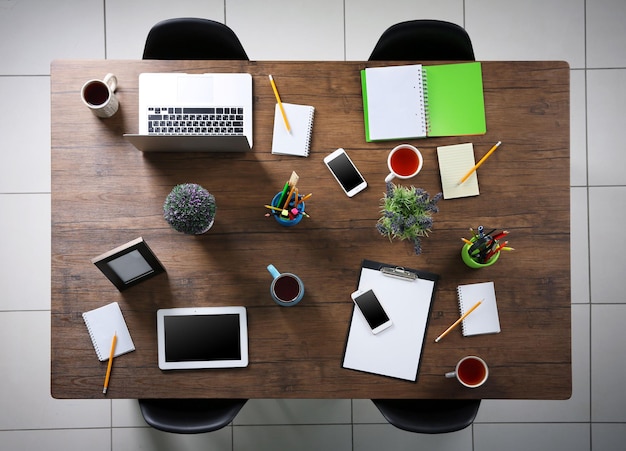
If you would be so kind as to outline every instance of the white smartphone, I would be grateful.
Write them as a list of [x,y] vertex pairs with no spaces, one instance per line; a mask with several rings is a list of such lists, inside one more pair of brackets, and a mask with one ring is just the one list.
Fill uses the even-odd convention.
[[324,158],[324,162],[327,166],[344,191],[350,198],[367,187],[367,183],[343,148],[339,148]]
[[351,296],[355,304],[358,308],[367,322],[374,334],[377,334],[388,328],[393,324],[374,292],[371,290],[363,291],[358,290],[352,293]]

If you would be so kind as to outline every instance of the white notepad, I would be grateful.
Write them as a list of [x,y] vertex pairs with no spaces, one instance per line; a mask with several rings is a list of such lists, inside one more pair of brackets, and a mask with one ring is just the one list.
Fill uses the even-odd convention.
[[118,303],[114,302],[102,307],[86,312],[82,315],[86,325],[94,347],[100,361],[108,360],[110,352],[113,335],[117,333],[117,342],[114,357],[136,350]]
[[461,285],[457,287],[457,291],[460,311],[461,315],[474,306],[478,301],[483,300],[480,306],[467,316],[462,322],[462,331],[464,336],[499,333],[501,331],[497,306],[496,302],[495,287],[493,282],[480,283]]
[[444,199],[448,199],[480,195],[476,170],[461,184],[458,183],[475,164],[474,150],[472,143],[464,143],[455,145],[437,147],[437,152]]
[[290,155],[307,157],[309,155],[313,123],[314,115],[314,106],[282,103],[292,132],[287,132],[283,118],[278,104],[276,104],[275,111],[273,134],[272,150],[272,154]]

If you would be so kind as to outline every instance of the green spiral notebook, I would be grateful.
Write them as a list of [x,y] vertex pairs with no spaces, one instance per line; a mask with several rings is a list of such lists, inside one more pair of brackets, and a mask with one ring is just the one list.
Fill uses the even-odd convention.
[[367,68],[361,71],[362,92],[363,96],[366,141],[372,141],[447,136],[478,135],[486,133],[486,126],[481,63],[476,62],[428,66],[416,65],[390,66]]

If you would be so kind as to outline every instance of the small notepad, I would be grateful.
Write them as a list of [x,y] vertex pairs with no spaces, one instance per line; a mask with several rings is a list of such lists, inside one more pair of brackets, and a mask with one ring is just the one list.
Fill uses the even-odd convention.
[[466,317],[462,322],[462,330],[464,336],[499,333],[501,331],[496,300],[495,287],[493,282],[480,283],[461,285],[457,287],[457,291],[460,311],[461,315],[474,306],[478,301],[482,300],[482,304]]
[[455,145],[437,147],[437,152],[444,199],[448,199],[473,196],[479,195],[478,178],[475,170],[461,185],[459,182],[475,164],[474,151],[472,143],[464,143]]
[[100,361],[108,360],[110,352],[113,335],[117,333],[117,342],[114,357],[136,350],[118,303],[114,302],[102,307],[86,312],[82,315],[86,325],[94,347]]
[[290,155],[306,157],[309,155],[314,115],[314,106],[283,103],[283,106],[292,132],[287,132],[283,118],[278,104],[276,104],[275,111],[273,134],[272,150],[272,154]]

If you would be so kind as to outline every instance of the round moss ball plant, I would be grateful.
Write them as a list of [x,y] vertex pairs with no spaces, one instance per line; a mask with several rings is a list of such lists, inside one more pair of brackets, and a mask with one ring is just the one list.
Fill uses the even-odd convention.
[[174,230],[187,234],[202,234],[209,230],[213,224],[216,211],[215,197],[200,185],[191,183],[176,185],[167,196],[163,206],[163,212],[164,218]]

